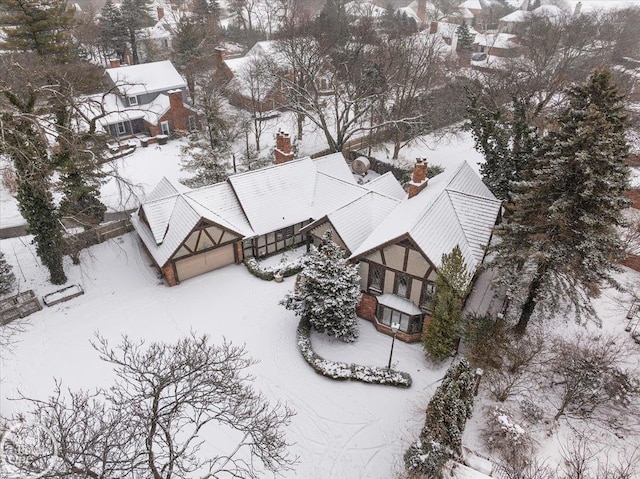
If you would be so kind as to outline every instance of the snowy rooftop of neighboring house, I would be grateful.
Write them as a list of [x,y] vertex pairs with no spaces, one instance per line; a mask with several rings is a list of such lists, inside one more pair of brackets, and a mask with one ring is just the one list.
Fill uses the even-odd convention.
[[409,6],[405,7],[397,8],[396,13],[401,15],[405,13],[408,18],[412,18],[415,22],[419,24],[421,20],[417,13],[414,9]]
[[526,20],[529,16],[529,12],[522,10],[517,10],[501,18],[500,19],[501,22],[515,22],[517,23],[526,21]]
[[459,5],[458,8],[465,8],[473,10],[481,10],[485,8],[490,8],[491,6],[500,5],[500,3],[495,0],[467,0]]
[[456,245],[460,246],[469,270],[473,272],[484,257],[484,248],[488,244],[501,204],[488,189],[466,161],[462,161],[459,165],[450,167],[444,172],[432,178],[424,189],[419,194],[400,203],[362,244],[353,252],[352,257],[357,258],[364,256],[380,245],[388,243],[408,234],[424,253],[436,266],[440,265],[442,255],[452,250]]
[[[85,115],[90,119],[100,116],[97,123],[104,128],[109,125],[125,121],[130,121],[138,119],[143,119],[151,124],[157,124],[158,120],[170,107],[170,102],[168,94],[159,94],[152,102],[135,106],[128,107],[123,104],[121,97],[113,93],[105,94],[99,94],[81,99],[79,106]],[[102,116],[103,111],[106,115]]]
[[466,19],[472,19],[474,18],[474,14],[468,8],[462,7],[458,9],[458,11],[453,15]]
[[493,48],[509,49],[518,47],[516,40],[517,36],[512,34],[500,33],[487,33],[485,34],[477,34],[474,42],[481,46]]
[[186,88],[186,83],[170,61],[164,61],[107,69],[106,73],[119,90],[124,94],[130,96],[182,88]]
[[385,9],[374,4],[364,1],[355,0],[345,3],[344,7],[347,14],[357,17],[380,17],[384,16],[386,12]]
[[[437,34],[441,35],[444,38],[452,38],[456,34],[457,30],[461,25],[455,23],[441,22],[437,22]],[[469,26],[469,33],[473,36],[479,33],[473,28]]]
[[555,5],[543,5],[531,11],[532,14],[537,16],[546,18],[550,20],[555,20],[560,19],[566,15],[567,13]]

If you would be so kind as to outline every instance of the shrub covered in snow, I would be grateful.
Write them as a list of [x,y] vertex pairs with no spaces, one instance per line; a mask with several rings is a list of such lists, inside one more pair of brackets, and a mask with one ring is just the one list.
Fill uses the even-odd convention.
[[275,266],[267,267],[260,264],[254,257],[244,259],[244,263],[250,273],[259,278],[266,281],[272,281],[278,272],[283,277],[288,277],[300,273],[304,264],[304,256],[291,261],[285,261]]
[[405,452],[404,459],[406,467],[410,472],[424,474],[426,477],[434,479],[442,479],[444,476],[444,467],[450,456],[450,452],[443,446],[439,443],[431,439],[424,441],[419,439]]
[[468,362],[465,358],[450,367],[427,407],[425,423],[418,441],[407,450],[404,457],[407,471],[423,473],[428,477],[437,479],[442,477],[442,469],[448,459],[462,456],[462,437],[467,419],[471,417],[473,409],[473,395],[474,379]]
[[531,452],[532,446],[532,440],[526,430],[514,420],[512,414],[506,409],[499,407],[495,407],[491,412],[483,434],[489,449],[496,452],[509,463],[522,456],[526,456]]
[[365,366],[327,360],[318,355],[313,351],[310,337],[311,327],[308,321],[301,319],[297,331],[297,341],[298,347],[307,363],[319,374],[332,379],[353,380],[373,384],[385,384],[400,387],[410,387],[412,382],[411,376],[407,373],[384,368]]
[[319,247],[308,256],[299,277],[299,282],[294,290],[286,296],[282,303],[287,308],[308,321],[315,330],[348,342],[354,341],[358,335],[355,309],[360,299],[360,279],[357,267],[348,261],[342,249],[332,241],[330,229],[325,234]]

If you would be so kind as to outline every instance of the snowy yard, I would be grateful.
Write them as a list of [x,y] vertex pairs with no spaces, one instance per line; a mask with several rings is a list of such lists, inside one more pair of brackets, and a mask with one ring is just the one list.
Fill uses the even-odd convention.
[[[174,288],[164,286],[132,233],[84,251],[81,266],[65,265],[71,284],[80,284],[85,291],[84,295],[43,310],[22,320],[27,330],[19,336],[13,350],[1,364],[1,386],[0,408],[5,416],[19,410],[20,404],[12,401],[18,390],[28,396],[43,398],[54,388],[54,378],[62,379],[65,386],[74,389],[109,385],[112,375],[88,344],[97,331],[114,343],[124,334],[136,339],[172,341],[191,332],[210,335],[216,342],[226,339],[238,344],[245,344],[249,354],[260,362],[249,371],[256,377],[255,386],[272,401],[284,401],[297,413],[287,431],[287,437],[300,461],[295,471],[287,473],[284,477],[325,478],[391,478],[402,465],[402,453],[421,430],[426,405],[449,363],[435,369],[427,364],[420,345],[396,342],[393,357],[394,367],[413,375],[413,387],[406,389],[333,381],[319,376],[305,363],[295,345],[297,318],[277,303],[294,284],[294,278],[286,278],[283,284],[262,281],[250,275],[242,265],[230,266],[189,280]],[[329,359],[384,367],[389,358],[390,338],[377,333],[369,322],[360,321],[361,338],[353,345],[344,344],[316,334],[312,338],[316,352]],[[28,237],[0,241],[0,246],[13,267],[21,290],[33,289],[39,297],[58,289],[46,282],[46,271],[37,261]],[[596,306],[604,322],[603,330],[620,335],[626,343],[630,341],[629,334],[624,332],[626,311],[618,293],[606,291]],[[566,433],[566,426],[557,428],[553,437],[545,438],[547,425],[533,431],[540,440],[541,457],[553,462],[559,461],[559,437]],[[479,431],[483,427],[484,405],[478,404],[465,434],[467,446],[482,450]],[[215,451],[227,451],[231,446],[225,436],[210,436],[205,444]],[[640,284],[640,274],[627,270],[620,280]],[[633,354],[628,365],[637,370],[640,354]],[[624,448],[639,446],[632,440],[625,443]],[[575,325],[568,321],[566,329],[576,329]]]
[[[1,366],[2,393],[0,408],[6,416],[19,409],[19,404],[10,400],[18,390],[28,396],[45,397],[54,387],[53,377],[63,379],[64,385],[73,389],[108,385],[112,374],[90,347],[89,341],[97,330],[112,342],[117,342],[123,333],[137,339],[172,341],[191,332],[210,334],[215,341],[229,340],[246,346],[249,354],[260,362],[250,369],[256,377],[255,386],[273,401],[284,401],[297,413],[287,431],[288,439],[293,443],[292,452],[300,457],[300,464],[285,477],[322,478],[390,478],[402,459],[402,452],[421,429],[425,406],[448,365],[435,370],[426,365],[420,345],[396,342],[393,357],[394,367],[412,374],[414,383],[410,389],[332,381],[318,375],[304,362],[295,344],[296,317],[277,303],[294,283],[294,278],[285,279],[284,283],[264,282],[250,275],[242,265],[227,267],[187,281],[174,288],[164,287],[139,246],[135,234],[129,234],[85,251],[81,267],[65,264],[70,284],[78,283],[85,289],[85,295],[43,310],[23,320],[27,330],[19,337],[15,348]],[[312,336],[315,350],[326,358],[386,367],[392,339],[376,332],[370,323],[361,320],[361,337],[355,344],[347,345],[316,335]],[[27,244],[28,237],[1,241],[0,246],[12,264],[21,289],[34,289],[39,297],[58,289],[46,282],[46,270],[35,261],[33,247]],[[207,437],[207,446],[218,450],[232,447],[219,437]]]

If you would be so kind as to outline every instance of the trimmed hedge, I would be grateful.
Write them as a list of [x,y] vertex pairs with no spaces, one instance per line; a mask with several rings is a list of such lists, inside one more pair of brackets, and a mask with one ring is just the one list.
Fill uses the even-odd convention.
[[382,384],[405,388],[411,387],[412,379],[408,373],[385,368],[358,365],[341,362],[331,361],[323,358],[315,353],[312,348],[310,335],[311,331],[311,327],[308,321],[301,319],[297,329],[297,342],[299,350],[306,361],[318,374],[332,379],[343,380],[352,380],[372,384]]
[[252,258],[246,258],[243,262],[250,273],[259,278],[266,281],[273,281],[275,274],[279,272],[284,277],[289,277],[297,274],[302,270],[304,262],[304,256],[290,262],[272,267],[262,267],[255,258],[251,257]]

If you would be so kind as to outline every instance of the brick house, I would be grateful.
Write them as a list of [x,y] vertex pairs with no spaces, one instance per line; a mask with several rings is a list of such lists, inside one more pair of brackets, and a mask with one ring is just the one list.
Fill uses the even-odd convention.
[[160,134],[174,135],[194,129],[197,124],[197,111],[187,103],[186,83],[169,60],[165,61],[121,67],[117,60],[105,73],[110,87],[107,93],[95,95],[85,98],[81,104],[88,118],[98,118],[98,124],[104,132],[115,138],[125,138],[137,135],[155,136]]
[[390,334],[392,323],[399,323],[398,338],[405,341],[418,341],[431,312],[437,270],[443,255],[459,245],[471,274],[481,264],[495,224],[499,217],[501,205],[466,161],[462,161],[428,181],[426,177],[427,161],[419,160],[416,164],[408,195],[390,172],[364,185],[358,185],[340,153],[315,159],[305,158],[293,160],[288,135],[281,133],[277,136],[276,164],[262,169],[234,175],[224,182],[189,191],[178,188],[164,179],[132,217],[132,223],[150,255],[170,286],[202,273],[241,261],[246,257],[260,257],[305,244],[318,243],[325,232],[330,229],[334,239],[360,268],[362,299],[358,308],[358,315],[372,322],[378,331]]

